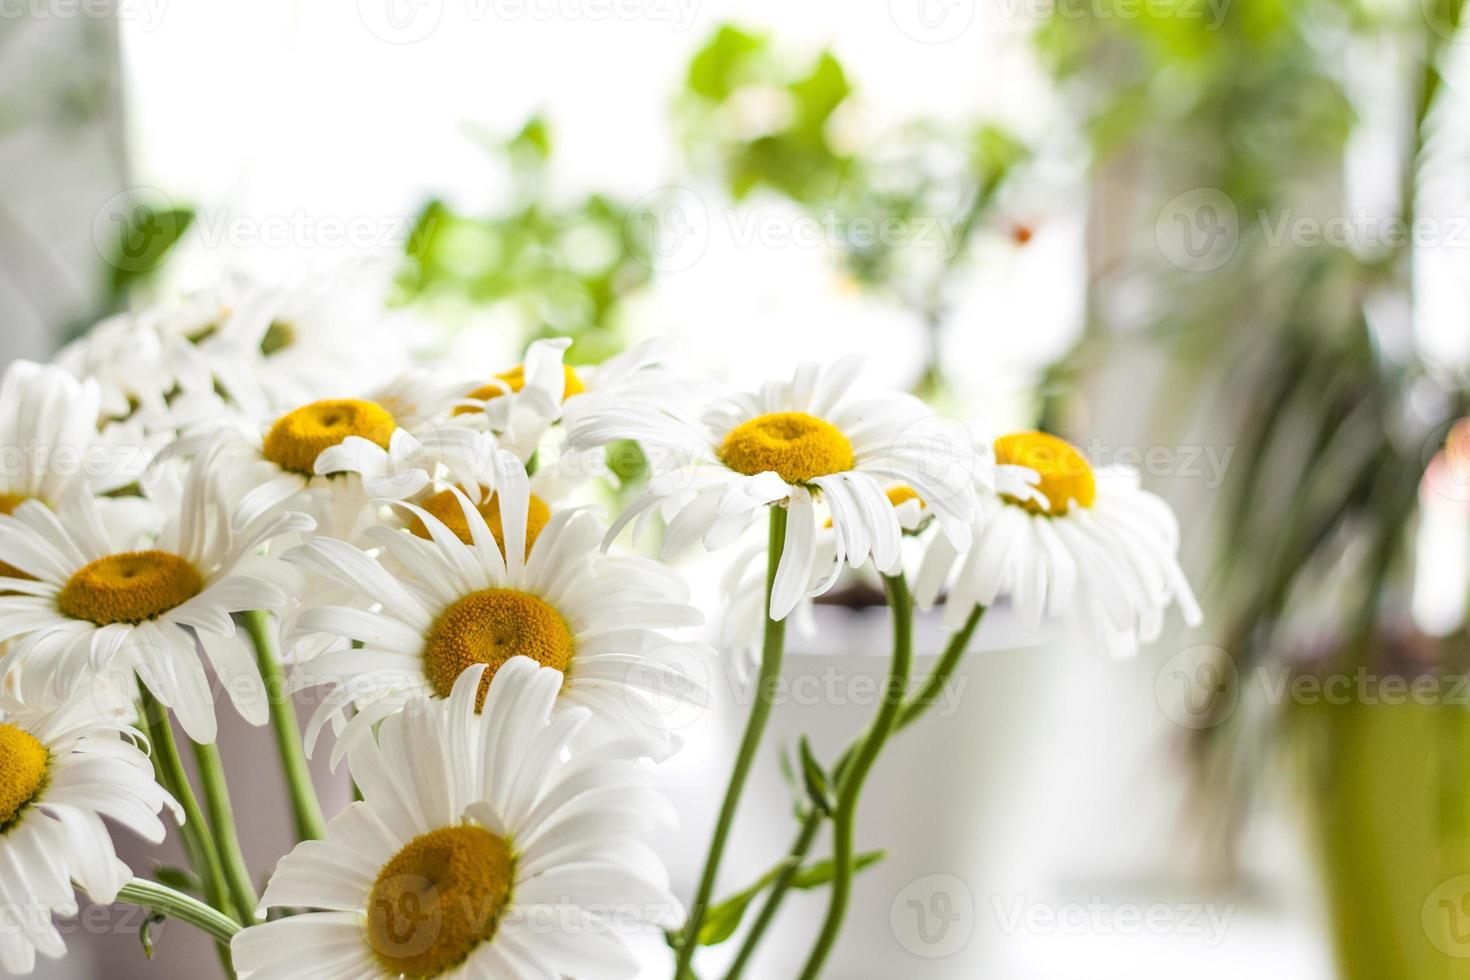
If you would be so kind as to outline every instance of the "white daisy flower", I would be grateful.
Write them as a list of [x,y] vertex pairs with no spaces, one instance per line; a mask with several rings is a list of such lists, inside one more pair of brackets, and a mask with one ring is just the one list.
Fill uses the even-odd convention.
[[387,382],[411,360],[407,332],[384,314],[384,277],[368,275],[359,269],[346,270],[290,286],[267,283],[239,274],[230,277],[223,292],[225,309],[216,328],[197,340],[197,345],[224,390],[249,398],[259,393],[270,406],[289,408],[347,390],[369,390]]
[[[484,443],[484,435],[463,427],[444,426],[443,421],[468,384],[449,382],[427,370],[411,370],[364,398],[333,398],[310,402],[256,426],[227,428],[222,435],[243,460],[233,467],[242,511],[249,517],[284,507],[312,514],[324,532],[352,538],[373,515],[372,499],[384,496],[399,499],[418,493],[432,481],[435,462],[462,463],[467,479],[494,449]],[[220,440],[220,430],[181,440],[181,453]]]
[[[78,485],[98,494],[118,491],[143,481],[157,455],[169,438],[166,434],[150,435],[132,423],[115,423],[98,432],[100,390],[94,380],[80,380],[58,367],[17,360],[7,368],[0,382],[0,513],[9,514],[25,500],[37,500],[52,506]],[[137,521],[151,517],[151,508],[140,496],[121,496],[103,501],[109,512],[109,520]],[[15,576],[17,571],[0,561],[0,575]]]
[[[905,394],[856,399],[851,392],[860,364],[850,357],[828,366],[809,364],[799,368],[791,382],[769,382],[757,393],[742,395],[712,407],[699,422],[677,409],[648,401],[610,404],[579,419],[569,438],[575,449],[636,439],[648,454],[654,473],[642,495],[617,519],[609,538],[636,517],[640,528],[659,506],[670,517],[662,550],[667,558],[699,539],[711,550],[732,543],[765,506],[778,503],[789,509],[787,533],[772,597],[772,615],[782,620],[804,595],[819,594],[832,586],[843,563],[859,568],[871,556],[879,571],[890,574],[900,567],[901,524],[883,489],[889,483],[906,485],[919,495],[957,550],[968,546],[977,466],[967,439],[955,439],[922,402]],[[811,585],[820,520],[818,500],[832,518],[837,560],[831,573]]]
[[266,721],[269,704],[254,659],[235,629],[231,613],[281,609],[287,601],[268,562],[255,553],[274,536],[311,530],[312,519],[299,513],[276,513],[240,523],[232,522],[212,455],[194,461],[179,506],[157,534],[139,535],[104,522],[97,501],[86,492],[72,491],[54,512],[34,501],[21,505],[12,516],[0,516],[0,552],[26,578],[0,578],[0,642],[11,641],[0,662],[0,676],[15,676],[28,699],[56,702],[77,685],[104,672],[130,670],[165,705],[172,708],[191,739],[212,743],[216,730],[213,698],[200,658],[208,659],[240,713],[254,725]]
[[96,324],[81,337],[61,349],[54,362],[79,378],[94,379],[100,389],[102,419],[122,420],[143,412],[156,427],[170,419],[173,404],[181,399],[188,405],[195,399],[211,399],[220,404],[213,391],[214,378],[207,362],[193,342],[215,330],[224,310],[217,293],[197,293],[178,300],[112,316]]
[[1035,474],[1025,483],[1003,483],[996,494],[981,494],[974,547],[965,555],[942,540],[933,542],[915,582],[915,598],[923,608],[932,605],[948,581],[944,624],[958,629],[975,605],[990,606],[998,597],[1009,596],[1024,627],[1035,631],[1043,617],[1081,616],[1111,652],[1125,656],[1159,635],[1167,607],[1177,603],[1187,624],[1198,625],[1202,613],[1177,561],[1179,534],[1176,518],[1163,500],[1141,489],[1135,472],[1119,469],[1094,471],[1082,453],[1064,440],[1042,432],[1019,432],[994,440],[994,454],[1002,467],[1020,467]]
[[[444,428],[433,433],[436,447],[416,452],[399,461],[392,454],[356,438],[323,454],[322,466],[361,473],[365,489],[388,499],[404,499],[436,517],[467,545],[474,543],[455,489],[470,499],[486,522],[497,542],[503,546],[503,533],[496,487],[507,480],[520,482],[526,478],[524,466],[512,451],[498,451],[494,437],[483,432]],[[530,474],[527,519],[527,545],[529,549],[554,512],[570,505],[575,490],[592,477],[607,475],[601,452],[557,455],[554,459],[541,458],[543,464]],[[427,540],[431,538],[425,524],[413,513],[395,508],[387,520]],[[421,491],[405,499],[404,491],[421,487]]]
[[631,400],[665,399],[678,384],[666,368],[674,349],[667,340],[648,339],[597,365],[574,368],[563,361],[572,341],[566,337],[534,341],[528,346],[523,362],[498,375],[471,393],[456,409],[457,415],[468,415],[499,436],[502,446],[515,452],[522,461],[529,460],[552,425],[564,417],[569,423],[589,412]]
[[[741,654],[737,662],[743,674],[757,664],[764,631],[765,609],[766,541],[748,543],[726,570],[721,582],[723,606],[720,635],[721,648]],[[932,513],[913,489],[905,485],[890,486],[884,491],[906,537],[917,536],[932,525]],[[833,523],[830,516],[818,532],[809,591],[817,589],[827,577],[843,570],[837,556]],[[813,597],[809,594],[798,603],[790,617],[798,635],[810,638],[816,634]],[[882,584],[869,572],[879,590]]]
[[700,651],[697,645],[674,640],[661,630],[700,625],[703,616],[688,604],[685,584],[669,568],[641,558],[604,556],[599,550],[603,526],[586,511],[568,510],[551,516],[538,531],[529,511],[527,486],[523,473],[519,481],[507,478],[496,490],[500,528],[493,528],[462,492],[451,490],[472,543],[468,544],[429,511],[408,503],[397,503],[426,529],[430,540],[383,525],[367,530],[367,542],[381,551],[381,560],[341,540],[318,537],[287,553],[283,559],[358,593],[359,604],[306,607],[297,614],[292,637],[319,634],[360,642],[303,660],[292,673],[292,689],[331,686],[306,731],[311,745],[327,720],[339,727],[348,706],[356,703],[358,713],[347,723],[334,758],[379,719],[418,697],[445,698],[465,668],[481,662],[496,667],[519,654],[566,675],[560,703],[591,707],[599,728],[644,733],[659,720],[652,695],[693,700],[701,694],[677,668]]
[[12,974],[28,974],[33,969],[36,953],[55,959],[66,952],[51,915],[76,915],[75,882],[96,902],[109,905],[133,874],[116,856],[104,817],[159,845],[166,834],[158,815],[166,805],[180,821],[178,805],[154,781],[150,759],[132,743],[139,733],[100,718],[85,692],[46,712],[11,699],[0,701],[0,869],[0,969]]
[[554,712],[562,677],[518,656],[497,669],[482,711],[477,708],[488,667],[476,666],[460,675],[446,702],[417,701],[353,748],[349,768],[364,797],[327,825],[327,840],[304,842],[281,861],[262,898],[262,906],[321,909],[245,929],[233,939],[234,963],[242,980],[288,980],[327,977],[444,977],[506,980],[611,979],[634,976],[639,966],[628,945],[630,936],[679,925],[683,915],[659,857],[639,839],[673,821],[669,803],[652,789],[640,760],[650,747],[639,739],[605,740],[586,753],[568,754],[568,747],[591,718],[586,710]]
[[0,461],[0,512],[10,513],[24,500],[59,501],[77,480],[88,482],[82,468],[90,463],[90,448],[98,442],[99,390],[94,381],[80,381],[64,370],[27,361],[14,361],[5,371],[0,383],[0,449],[5,455]]

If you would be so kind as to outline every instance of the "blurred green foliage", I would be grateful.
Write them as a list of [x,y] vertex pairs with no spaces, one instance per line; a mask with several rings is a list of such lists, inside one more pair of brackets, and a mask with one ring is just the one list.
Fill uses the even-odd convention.
[[[860,143],[845,137],[841,115],[860,111],[849,75],[831,51],[790,55],[766,35],[728,24],[718,27],[692,57],[673,112],[690,176],[719,183],[736,207],[762,193],[786,198],[838,230],[841,262],[854,281],[902,304],[934,335],[945,315],[946,286],[996,205],[1001,187],[1030,160],[1030,150],[1001,128],[981,122],[959,128],[920,118]],[[514,310],[528,337],[559,335],[573,337],[572,360],[593,363],[618,350],[624,304],[656,276],[657,194],[632,202],[596,192],[567,202],[549,188],[555,144],[548,120],[536,116],[511,138],[490,143],[491,154],[512,174],[505,205],[489,214],[467,214],[444,199],[429,202],[416,219],[399,285],[399,302],[427,304],[440,316],[494,304]],[[933,339],[920,389],[931,393],[944,382]],[[918,226],[943,230],[943,247],[913,248]],[[907,229],[911,234],[872,234],[880,228]]]
[[[981,120],[959,127],[920,117],[909,120],[889,131],[856,135],[863,112],[858,92],[832,51],[797,57],[782,50],[770,36],[727,24],[718,28],[692,59],[675,115],[691,166],[697,173],[716,175],[736,203],[762,192],[783,197],[837,228],[841,261],[855,281],[910,310],[928,334],[927,364],[916,389],[935,396],[945,383],[936,337],[945,318],[949,279],[961,268],[977,232],[994,216],[999,190],[1032,157],[1029,149],[1004,129]],[[942,229],[942,248],[914,247],[923,227]],[[906,229],[911,234],[873,235],[874,228]]]
[[[1461,0],[1372,9],[1341,0],[1233,0],[1216,20],[1184,16],[1052,18],[1037,40],[1058,78],[1083,104],[1101,186],[1135,206],[1115,264],[1091,286],[1097,296],[1122,283],[1149,300],[1140,324],[1094,303],[1085,338],[1053,376],[1058,381],[1046,414],[1060,428],[1079,407],[1071,397],[1121,359],[1145,353],[1163,367],[1149,439],[1176,446],[1201,436],[1236,453],[1220,498],[1192,506],[1210,515],[1214,546],[1198,567],[1210,569],[1211,636],[1233,661],[1220,677],[1248,678],[1261,664],[1330,676],[1456,676],[1462,659],[1441,659],[1467,639],[1406,638],[1411,543],[1423,473],[1452,423],[1470,407],[1464,387],[1420,360],[1404,321],[1381,312],[1415,306],[1410,244],[1366,246],[1270,239],[1262,226],[1289,215],[1338,216],[1346,209],[1349,138],[1359,126],[1346,48],[1391,43],[1407,53],[1398,213],[1380,216],[1413,226],[1419,175],[1434,153],[1440,60],[1458,22]],[[1262,711],[1236,708],[1236,698],[1261,696],[1248,684],[1243,690],[1217,691],[1216,714],[1194,734],[1193,751],[1201,811],[1230,838],[1277,755],[1258,752],[1267,735],[1293,733],[1317,830],[1343,976],[1355,979],[1465,977],[1465,961],[1447,954],[1434,889],[1470,869],[1470,798],[1462,776],[1468,718],[1463,706],[1366,703]],[[1183,269],[1168,256],[1154,227],[1177,197],[1202,189],[1223,191],[1240,219],[1234,253],[1215,269]],[[1408,644],[1418,651],[1408,660],[1385,652]]]
[[620,348],[615,331],[622,304],[650,281],[652,265],[631,204],[606,194],[591,193],[567,202],[552,195],[548,186],[554,144],[548,121],[534,116],[515,136],[491,146],[492,152],[510,171],[512,191],[504,208],[485,215],[464,214],[442,199],[429,202],[419,213],[406,247],[406,265],[400,277],[398,302],[425,303],[451,319],[456,311],[505,303],[524,326],[527,340],[548,336],[573,337],[572,359],[584,363],[600,361]]
[[185,207],[155,208],[140,201],[127,210],[114,215],[117,233],[111,250],[105,258],[108,279],[106,306],[109,311],[125,308],[130,292],[154,277],[180,239],[192,224],[195,216],[193,209]]

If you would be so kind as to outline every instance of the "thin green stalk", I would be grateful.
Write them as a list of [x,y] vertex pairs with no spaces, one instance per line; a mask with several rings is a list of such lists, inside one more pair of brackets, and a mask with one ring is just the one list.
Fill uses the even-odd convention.
[[[141,687],[141,700],[146,731],[150,742],[151,754],[160,783],[179,803],[184,812],[185,819],[181,832],[192,868],[201,880],[206,898],[216,911],[228,917],[233,910],[224,882],[223,870],[214,838],[185,771],[165,708],[145,687]],[[226,974],[233,976],[231,952],[226,944],[217,944],[217,951]]]
[[267,613],[259,611],[244,613],[244,623],[256,651],[260,671],[264,680],[269,700],[271,722],[288,787],[298,841],[325,838],[324,819],[304,751],[301,734],[290,695],[286,692],[284,674],[272,644]]
[[741,975],[774,917],[779,906],[817,835],[823,819],[822,814],[815,808],[811,808],[804,819],[797,837],[788,852],[788,863],[772,883],[771,891],[742,943],[736,958],[726,974],[726,980],[733,980]]
[[[737,980],[749,962],[789,890],[796,873],[810,851],[824,818],[824,813],[814,808],[809,810],[788,853],[789,864],[786,870],[776,878],[763,906],[743,940],[736,958],[726,975],[726,980]],[[935,703],[967,649],[970,641],[986,610],[984,606],[976,606],[961,629],[952,635],[949,642],[922,687],[904,703],[896,723],[896,730],[902,730],[922,716]],[[835,769],[836,781],[839,785],[857,749],[855,742],[844,751]]]
[[785,542],[788,512],[783,506],[773,505],[770,509],[770,520],[765,598],[765,623],[762,658],[750,713],[721,809],[698,889],[678,950],[675,979],[682,980],[692,977],[691,964],[699,933],[713,890],[726,844],[744,787],[771,712],[774,689],[779,679],[784,649],[785,622],[770,618],[771,598],[776,574]]
[[912,664],[912,601],[905,579],[901,575],[883,577],[893,617],[894,650],[886,693],[872,724],[842,776],[838,788],[833,817],[833,871],[827,915],[817,941],[801,975],[802,980],[815,980],[835,943],[844,921],[850,896],[853,873],[853,843],[855,818],[861,792],[867,776],[887,740],[895,730],[903,704]]
[[904,703],[897,720],[897,729],[902,730],[926,713],[938,699],[966,651],[971,639],[986,611],[986,607],[977,605],[971,612],[962,628],[953,635],[922,687]]
[[193,868],[203,882],[207,896],[216,909],[228,914],[229,908],[217,846],[185,771],[164,706],[144,687],[142,694],[145,721],[156,767],[163,785],[178,801],[185,815],[182,832],[192,859],[197,855],[199,863]]
[[227,947],[231,939],[242,928],[234,919],[188,895],[151,880],[134,878],[119,891],[117,901],[149,909],[169,917],[190,923],[208,934]]
[[223,766],[215,744],[194,743],[195,756],[209,812],[226,884],[236,907],[238,920],[245,925],[253,925],[258,901],[252,880],[242,853]]

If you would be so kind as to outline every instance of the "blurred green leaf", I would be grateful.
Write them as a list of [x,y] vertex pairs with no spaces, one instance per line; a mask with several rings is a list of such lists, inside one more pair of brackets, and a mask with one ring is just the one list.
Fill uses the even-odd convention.
[[112,215],[119,229],[113,249],[106,258],[109,274],[108,289],[112,306],[122,306],[132,288],[152,277],[193,222],[195,215],[194,209],[181,207],[158,210],[140,202],[126,212]]
[[695,53],[690,63],[687,76],[688,88],[701,97],[718,102],[726,100],[741,82],[744,69],[756,54],[765,50],[765,39],[726,23],[719,27],[709,41]]
[[[834,869],[833,862],[828,858],[808,866],[798,871],[791,881],[791,887],[800,890],[810,890],[831,882]],[[882,861],[887,855],[883,849],[855,854],[853,861],[854,873],[858,873]]]
[[814,755],[805,734],[800,738],[799,745],[803,782],[808,798],[821,814],[830,816],[833,811],[833,802],[831,797],[830,782],[824,769]]

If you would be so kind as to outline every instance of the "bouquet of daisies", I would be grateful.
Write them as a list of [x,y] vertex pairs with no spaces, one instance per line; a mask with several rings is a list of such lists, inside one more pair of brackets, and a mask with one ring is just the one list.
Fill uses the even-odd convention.
[[[534,341],[518,364],[464,366],[418,356],[379,314],[309,288],[286,292],[234,281],[219,291],[101,322],[48,365],[12,363],[0,383],[0,969],[16,975],[66,951],[55,920],[78,912],[77,888],[97,903],[127,902],[202,929],[217,941],[222,972],[243,978],[630,977],[641,969],[633,940],[649,932],[666,940],[675,977],[692,977],[699,948],[732,938],[715,891],[723,856],[780,678],[786,625],[851,568],[881,579],[893,620],[889,678],[871,722],[835,760],[802,759],[807,795],[791,847],[758,885],[765,898],[728,971],[739,976],[829,823],[828,913],[800,975],[817,977],[840,934],[856,871],[854,814],[867,777],[887,741],[923,715],[958,664],[987,607],[1005,597],[1032,628],[1045,617],[1082,617],[1115,653],[1156,636],[1170,604],[1192,622],[1200,615],[1177,563],[1178,533],[1171,512],[1127,473],[1095,471],[1072,445],[1044,433],[989,434],[941,419],[911,395],[859,392],[856,360],[797,366],[753,392],[729,393],[683,370],[667,345],[647,341],[594,368],[566,364],[567,340]],[[658,788],[658,766],[678,750],[666,702],[703,704],[709,696],[686,665],[715,656],[754,662],[758,683],[695,895],[681,904],[650,841],[674,816]],[[259,894],[244,862],[217,739],[220,710],[273,729],[298,841]],[[701,642],[704,615],[670,560],[694,543],[729,554],[718,644]],[[158,843],[176,827],[193,872],[166,883],[137,876],[114,852],[115,828]],[[925,675],[914,671],[912,611],[941,603],[950,641]],[[306,761],[321,752],[350,777],[358,802],[324,815]],[[646,459],[646,478],[609,524],[596,502],[618,500],[607,459],[614,445]],[[299,724],[293,700],[309,691],[313,711]],[[662,541],[637,544],[651,524]]]

